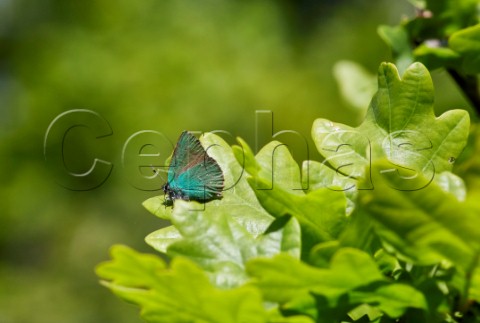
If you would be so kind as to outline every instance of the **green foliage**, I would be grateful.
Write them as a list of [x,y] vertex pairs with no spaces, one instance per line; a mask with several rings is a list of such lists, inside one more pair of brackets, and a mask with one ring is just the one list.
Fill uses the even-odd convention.
[[141,254],[123,246],[117,246],[111,249],[113,260],[98,267],[97,274],[112,281],[103,283],[119,296],[128,301],[142,306],[142,317],[149,322],[216,322],[220,323],[249,322],[265,322],[265,311],[261,303],[261,296],[258,290],[248,287],[243,287],[233,290],[220,290],[211,285],[205,273],[191,262],[180,257],[173,260],[168,270],[161,259],[152,255]]
[[[244,263],[251,258],[262,256],[271,256],[281,252],[286,252],[296,257],[300,257],[300,229],[296,220],[292,219],[286,222],[281,229],[265,233],[274,218],[262,207],[255,197],[254,191],[248,184],[241,165],[236,161],[232,149],[220,138],[212,134],[206,134],[202,139],[203,146],[210,147],[209,151],[223,169],[225,178],[225,186],[233,188],[225,191],[223,199],[206,204],[189,203],[182,201],[177,201],[174,208],[167,208],[162,204],[163,196],[151,198],[144,203],[147,209],[159,217],[171,220],[173,225],[153,232],[146,239],[147,243],[159,251],[173,257],[180,255],[191,259],[213,275],[217,286],[236,286],[246,279]],[[290,165],[297,166],[288,154]]]
[[347,248],[343,248],[337,252],[331,260],[329,268],[319,268],[311,267],[287,256],[280,255],[273,259],[265,260],[261,259],[250,262],[248,266],[248,272],[254,277],[253,284],[259,288],[266,299],[280,304],[285,311],[312,315],[319,322],[335,322],[344,318],[346,313],[361,304],[373,305],[383,312],[392,317],[400,317],[408,307],[426,309],[426,304],[424,296],[412,287],[388,281],[381,273],[372,257],[361,251]]
[[[420,265],[432,265],[439,264],[446,260],[457,269],[458,279],[451,282],[455,290],[465,293],[462,297],[478,301],[478,291],[477,282],[480,277],[480,227],[471,224],[480,222],[480,216],[477,211],[465,203],[460,202],[452,195],[444,192],[434,182],[424,189],[413,191],[400,189],[403,181],[400,177],[392,176],[382,176],[382,170],[390,168],[387,162],[377,162],[372,167],[376,185],[375,190],[361,192],[359,200],[361,207],[365,208],[373,221],[376,233],[388,244],[398,250],[400,258],[408,257],[408,261]],[[413,180],[418,181],[424,180],[419,177]],[[390,190],[395,186],[399,190]]]
[[480,72],[480,59],[478,55],[480,52],[480,26],[478,23],[477,25],[461,30],[453,34],[449,41],[449,46],[463,58],[461,69],[466,72],[470,74],[476,74]]
[[[301,3],[286,6],[284,1],[199,1],[195,0],[177,1],[108,1],[9,0],[0,2],[0,153],[2,157],[0,235],[0,323],[28,322],[33,323],[56,322],[81,323],[113,322],[118,323],[141,322],[136,309],[109,296],[107,290],[99,287],[91,268],[105,257],[109,246],[116,240],[142,251],[151,249],[142,241],[145,235],[165,223],[138,207],[140,202],[156,194],[131,185],[139,175],[138,168],[122,164],[122,148],[130,136],[141,130],[157,130],[173,141],[183,129],[197,130],[222,129],[241,135],[251,142],[254,135],[255,108],[274,108],[276,123],[308,134],[313,116],[317,115],[320,102],[323,115],[338,115],[338,99],[330,74],[329,64],[344,50],[341,46],[330,46],[325,50],[324,41],[335,38],[348,47],[355,47],[338,27],[338,23],[320,24],[325,16],[336,16],[321,10],[309,33],[295,32],[294,21],[289,21],[290,12],[300,12]],[[113,130],[112,136],[96,139],[91,127],[74,127],[67,136],[52,137],[56,156],[60,156],[60,144],[65,143],[65,166],[46,163],[42,147],[47,128],[55,117],[69,109],[91,109],[107,119]],[[100,188],[86,192],[70,191],[56,184],[57,180],[76,178],[68,173],[87,173],[96,158],[110,162],[115,166],[110,176]],[[337,21],[345,28],[352,22],[359,33],[353,39],[375,45],[375,37],[363,37],[385,10],[394,10],[384,6],[369,8],[370,18],[367,22],[361,14]],[[301,106],[303,115],[292,122],[289,112],[293,106]],[[105,175],[94,172],[87,177],[96,182]],[[364,46],[350,57],[359,57],[370,49]],[[168,152],[168,142],[154,151]],[[150,167],[141,170],[144,175],[150,175]],[[332,10],[342,16],[340,5]],[[140,141],[147,144],[151,138],[140,137]],[[347,111],[340,111],[341,117],[349,118]],[[145,147],[145,153],[153,152],[154,147]],[[160,189],[161,180],[153,188]],[[140,160],[132,153],[132,160]]]
[[152,322],[392,322],[398,319],[419,322],[457,322],[456,316],[475,317],[480,299],[480,230],[473,223],[479,222],[478,209],[469,202],[462,179],[450,171],[467,143],[469,119],[465,111],[453,110],[435,118],[433,111],[433,85],[427,70],[421,63],[410,65],[401,78],[393,64],[381,64],[378,75],[378,90],[371,102],[364,121],[357,129],[318,118],[311,129],[318,152],[326,159],[322,162],[306,161],[300,169],[285,145],[275,141],[268,144],[255,155],[243,140],[231,147],[216,135],[206,133],[200,140],[224,171],[227,189],[223,199],[204,204],[177,200],[173,209],[162,206],[162,196],[149,199],[143,205],[153,214],[170,221],[173,225],[154,232],[147,237],[147,243],[173,260],[169,270],[160,258],[139,254],[125,247],[115,247],[112,252],[113,260],[100,265],[96,270],[105,286],[121,297],[140,306],[145,320]]
[[[478,205],[480,194],[480,132],[475,124],[470,130],[470,119],[466,110],[450,110],[436,118],[433,107],[433,83],[427,68],[446,67],[475,105],[472,89],[479,71],[480,40],[475,9],[477,0],[410,1],[419,8],[419,16],[396,27],[380,27],[379,34],[392,47],[401,75],[394,64],[382,63],[378,71],[378,87],[369,105],[364,121],[356,128],[323,119],[314,120],[311,136],[323,161],[307,160],[299,168],[286,145],[276,141],[269,142],[255,155],[245,141],[238,137],[238,145],[229,146],[218,136],[207,133],[199,139],[221,166],[226,180],[224,198],[206,204],[177,200],[173,208],[165,208],[162,196],[151,198],[143,203],[149,212],[173,224],[147,235],[147,243],[171,259],[170,269],[156,256],[139,254],[121,245],[112,249],[112,260],[98,266],[97,271],[104,285],[122,298],[140,306],[142,317],[149,322],[394,322],[480,322],[480,209]],[[356,108],[368,103],[364,96],[371,92],[371,77],[355,64],[343,62],[335,68],[344,96],[359,96],[348,101]],[[441,47],[429,47],[434,39]]]
[[251,164],[246,164],[246,171],[252,176],[248,180],[263,208],[277,219],[284,217],[292,217],[297,220],[302,230],[301,240],[302,252],[302,258],[306,258],[311,248],[318,243],[335,239],[341,231],[346,221],[346,200],[344,194],[323,188],[305,194],[302,190],[302,185],[299,168],[293,159],[285,145],[274,141],[267,145],[254,157],[246,144],[241,142],[243,150],[238,146],[233,148],[240,157],[240,151],[244,151],[247,156],[244,160],[251,161]]
[[480,114],[480,96],[478,92],[478,80],[477,75],[480,71],[480,29],[478,9],[479,0],[427,0],[425,1],[412,1],[416,9],[417,15],[411,19],[406,19],[399,25],[394,27],[388,26],[380,26],[378,32],[381,37],[389,46],[392,50],[395,61],[401,71],[414,61],[420,61],[430,69],[436,69],[441,68],[446,69],[460,88],[463,93],[470,101],[476,111]]
[[[435,178],[434,174],[450,170],[465,145],[468,134],[469,114],[462,110],[451,110],[436,119],[433,111],[433,85],[427,69],[422,65],[417,63],[410,66],[405,72],[401,80],[396,69],[392,64],[385,63],[380,66],[378,74],[378,90],[372,101],[364,121],[359,127],[355,128],[318,118],[314,123],[312,135],[318,150],[335,170],[337,176],[359,179],[364,178],[359,189],[373,189],[373,185],[370,172],[365,172],[365,168],[374,160],[386,158],[392,163],[402,167],[403,171],[412,175],[419,173],[428,178],[422,183],[418,182],[412,183],[411,189],[422,188]],[[351,183],[346,183],[345,189],[351,189]]]
[[478,63],[471,64],[474,53],[478,53],[477,41],[478,37],[478,31],[477,0],[430,0],[421,5],[417,5],[417,16],[411,19],[403,21],[401,25],[395,27],[383,26],[379,27],[379,34],[392,49],[395,59],[399,61],[422,61],[429,69],[442,67],[457,69],[467,74],[475,74],[479,72]]

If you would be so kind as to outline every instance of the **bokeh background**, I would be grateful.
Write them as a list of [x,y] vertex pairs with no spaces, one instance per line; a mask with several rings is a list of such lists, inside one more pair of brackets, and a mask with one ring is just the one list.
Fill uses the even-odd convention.
[[[334,65],[341,60],[354,60],[374,74],[379,64],[390,58],[390,53],[375,31],[380,24],[397,24],[404,15],[414,15],[413,7],[405,0],[345,0],[341,1],[319,0],[222,0],[142,1],[0,0],[0,197],[0,323],[31,322],[141,322],[136,308],[119,300],[98,284],[94,271],[95,265],[108,258],[108,249],[112,244],[123,243],[142,251],[153,252],[144,242],[144,237],[164,224],[141,207],[142,201],[161,192],[142,191],[132,186],[121,164],[122,145],[135,132],[148,129],[162,132],[174,142],[182,130],[206,131],[223,129],[255,146],[255,110],[271,110],[274,116],[274,131],[292,129],[310,138],[310,128],[315,118],[322,117],[354,126],[361,122],[363,110],[351,106],[341,95],[333,73]],[[100,156],[114,165],[111,175],[99,188],[86,191],[69,191],[55,182],[57,172],[44,160],[43,143],[48,124],[62,112],[80,108],[95,111],[108,121],[113,130],[113,135],[97,140],[87,131],[80,130],[72,134],[68,158],[74,171],[85,171],[90,165],[92,157]],[[467,105],[445,74],[435,71],[436,113]]]

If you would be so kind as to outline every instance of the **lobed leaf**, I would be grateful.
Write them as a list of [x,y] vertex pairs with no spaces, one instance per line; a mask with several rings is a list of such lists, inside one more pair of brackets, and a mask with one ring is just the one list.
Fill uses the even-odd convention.
[[[202,204],[182,201],[176,201],[171,220],[174,226],[161,229],[147,236],[147,242],[154,247],[172,257],[182,256],[193,260],[211,275],[211,279],[217,286],[228,287],[237,286],[247,279],[244,266],[245,262],[252,258],[260,256],[272,256],[282,252],[288,253],[295,257],[300,257],[300,237],[298,225],[294,219],[289,220],[282,228],[276,231],[256,236],[251,233],[233,217],[214,208],[206,208],[202,210]],[[174,239],[169,239],[171,233]]]
[[[377,228],[383,238],[422,264],[431,264],[441,261],[444,257],[464,268],[468,266],[473,254],[480,246],[480,228],[472,226],[480,217],[469,209],[452,195],[444,192],[436,184],[432,184],[421,190],[402,190],[405,180],[400,176],[384,172],[393,166],[385,161],[374,164],[372,172],[375,176],[375,190],[361,192],[359,198],[361,205],[367,209],[369,215],[382,227]],[[418,178],[414,181],[420,182],[424,179]]]
[[[329,268],[315,268],[285,255],[280,255],[272,259],[256,259],[249,262],[247,267],[249,274],[255,278],[253,284],[259,288],[267,300],[278,302],[284,307],[308,315],[312,315],[312,308],[319,308],[318,316],[324,318],[329,312],[332,316],[339,315],[333,312],[323,311],[318,306],[321,301],[326,309],[342,308],[343,315],[363,303],[373,306],[393,317],[397,317],[401,315],[410,307],[426,309],[426,303],[423,295],[410,286],[388,282],[378,269],[373,259],[365,253],[359,250],[348,248],[341,248],[332,258]],[[342,317],[329,317],[331,321]]]
[[469,120],[468,112],[461,110],[454,110],[446,112],[436,119],[433,112],[433,84],[427,69],[420,63],[413,64],[405,71],[402,80],[393,64],[383,63],[379,69],[378,90],[371,103],[364,122],[356,129],[320,118],[315,121],[312,130],[312,135],[318,150],[323,155],[338,177],[361,179],[362,186],[356,186],[358,190],[372,189],[371,174],[365,171],[372,161],[386,158],[413,177],[420,173],[425,177],[425,183],[417,183],[419,189],[435,179],[435,174],[451,170],[454,162],[465,146],[468,134]]
[[[304,258],[308,256],[310,249],[319,242],[336,239],[346,222],[346,202],[345,195],[341,192],[337,192],[327,189],[317,189],[306,194],[300,189],[302,185],[299,168],[286,146],[274,141],[265,146],[255,157],[249,157],[249,160],[255,160],[256,172],[247,180],[264,209],[277,219],[287,215],[292,216],[297,220],[302,229],[302,253]],[[249,147],[244,150],[249,151]]]
[[167,269],[164,262],[158,257],[138,253],[124,246],[113,246],[112,251],[112,260],[98,266],[96,272],[104,280],[102,283],[120,297],[141,307],[141,316],[148,322],[182,323],[187,322],[210,323],[216,322],[223,323],[257,322],[262,323],[266,321],[266,313],[263,307],[260,293],[252,287],[243,287],[233,290],[220,290],[214,287],[202,270],[191,262],[183,258],[177,258],[173,260],[169,269]]
[[[480,252],[480,228],[474,224],[480,220],[478,213],[467,204],[461,202],[454,196],[443,191],[440,187],[433,183],[421,190],[401,190],[405,184],[403,178],[385,170],[391,169],[391,164],[384,161],[375,163],[372,167],[375,181],[375,190],[360,192],[359,197],[360,204],[374,222],[375,231],[385,241],[396,249],[402,257],[406,257],[418,265],[428,265],[440,263],[446,259],[456,266],[463,280],[457,287],[461,291],[469,285],[472,279],[476,282],[479,268],[478,259]],[[423,178],[417,178],[413,181],[422,182]]]

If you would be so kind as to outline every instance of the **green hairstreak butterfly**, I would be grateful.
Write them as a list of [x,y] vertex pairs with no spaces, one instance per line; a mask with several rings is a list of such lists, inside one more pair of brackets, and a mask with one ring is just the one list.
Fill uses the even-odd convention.
[[168,206],[172,206],[175,199],[192,200],[203,202],[221,198],[224,185],[224,177],[221,169],[217,162],[211,157],[207,153],[197,138],[191,133],[184,131],[179,138],[173,153],[168,170],[167,181],[162,188],[165,194],[165,199],[164,204]]

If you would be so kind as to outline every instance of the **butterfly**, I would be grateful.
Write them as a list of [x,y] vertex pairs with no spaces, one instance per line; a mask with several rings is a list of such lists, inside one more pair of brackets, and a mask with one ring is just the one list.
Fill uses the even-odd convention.
[[208,156],[206,151],[202,146],[199,140],[192,134],[187,131],[183,131],[180,136],[173,153],[168,169],[167,182],[162,187],[165,194],[165,199],[164,204],[171,207],[176,199],[189,200],[204,202],[222,197],[222,191],[224,187],[224,178],[223,173],[219,165],[212,157]]

